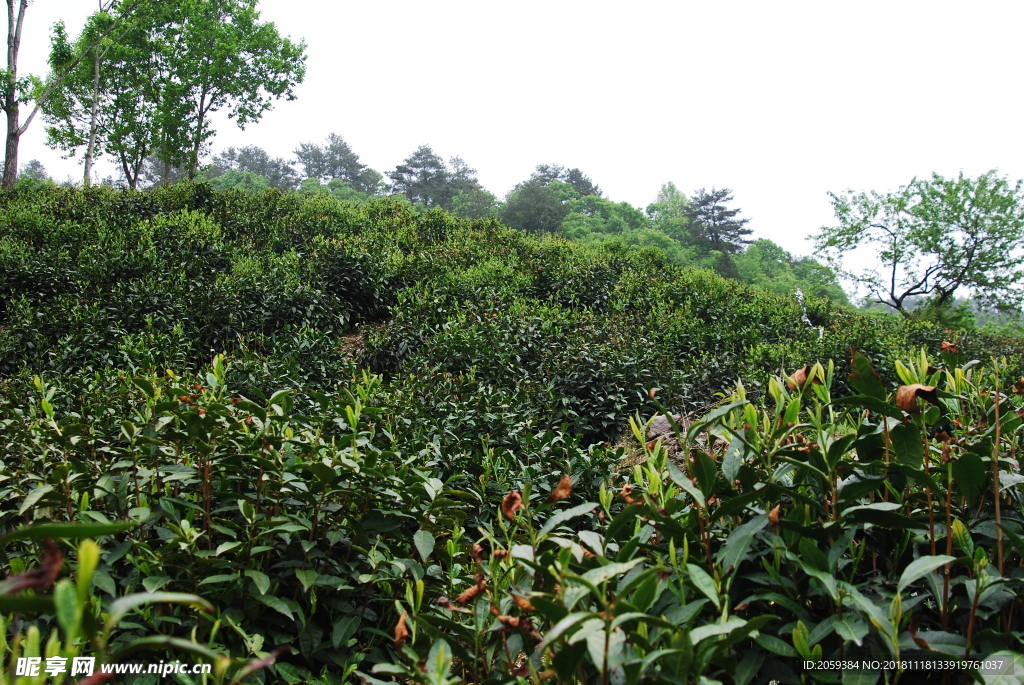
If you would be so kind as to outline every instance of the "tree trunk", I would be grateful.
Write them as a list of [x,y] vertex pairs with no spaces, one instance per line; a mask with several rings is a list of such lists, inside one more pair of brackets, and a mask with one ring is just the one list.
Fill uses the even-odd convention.
[[18,174],[18,148],[19,140],[18,127],[19,109],[18,104],[15,100],[7,108],[7,130],[5,150],[5,159],[2,182],[2,189],[11,189],[16,186]]
[[98,114],[100,67],[101,57],[98,46],[93,49],[94,58],[93,91],[92,96],[89,139],[84,160],[84,170],[83,187],[89,187],[91,183],[91,176],[98,132]]
[[18,148],[21,132],[19,118],[19,103],[17,97],[17,59],[20,46],[24,14],[29,0],[19,0],[17,17],[15,13],[15,0],[7,0],[8,12],[7,67],[7,80],[2,107],[7,116],[7,128],[4,169],[1,186],[4,190],[14,188],[17,182],[18,168]]
[[207,91],[204,86],[204,89],[200,96],[198,111],[198,119],[195,136],[195,141],[187,165],[187,177],[190,182],[194,180],[198,170],[198,158],[204,136]]

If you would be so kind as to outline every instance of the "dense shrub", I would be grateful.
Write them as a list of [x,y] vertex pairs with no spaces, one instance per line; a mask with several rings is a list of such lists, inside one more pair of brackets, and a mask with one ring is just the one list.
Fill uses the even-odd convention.
[[[145,193],[41,187],[0,194],[0,526],[7,530],[40,521],[133,521],[138,525],[103,540],[90,617],[125,592],[167,590],[203,595],[215,608],[152,610],[119,625],[120,645],[160,631],[225,654],[266,656],[277,643],[295,650],[260,681],[319,682],[396,677],[411,682],[498,682],[555,677],[564,682],[796,682],[796,658],[914,654],[923,641],[942,655],[983,655],[1021,642],[1010,626],[1020,613],[1022,481],[1017,460],[1021,408],[1008,392],[1024,371],[1021,340],[860,313],[813,298],[806,305],[699,270],[671,267],[661,254],[526,235],[489,220],[468,221],[391,199],[350,206],[327,196],[226,192],[185,184]],[[613,448],[631,418],[706,407],[678,457],[636,433],[644,464],[619,474]],[[898,386],[940,387],[924,412],[891,399]],[[38,560],[39,550],[22,541],[6,551],[4,574],[22,572]],[[815,382],[787,384],[780,376],[810,363]]]

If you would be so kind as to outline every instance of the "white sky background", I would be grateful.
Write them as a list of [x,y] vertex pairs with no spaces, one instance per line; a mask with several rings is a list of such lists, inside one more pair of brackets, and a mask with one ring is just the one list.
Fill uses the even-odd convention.
[[[728,187],[757,237],[767,237],[795,254],[810,254],[814,246],[804,238],[833,221],[827,190],[894,190],[919,175],[977,175],[994,168],[1013,180],[1024,177],[1021,80],[1024,3],[1017,1],[959,3],[930,1],[784,2],[485,2],[260,0],[261,19],[274,22],[282,34],[308,42],[307,75],[293,102],[280,102],[259,122],[243,131],[222,118],[212,150],[254,144],[285,158],[302,141],[321,142],[330,132],[341,134],[366,164],[384,173],[425,143],[444,158],[461,155],[488,189],[501,197],[542,162],[581,168],[611,199],[646,208],[663,182],[672,181],[688,195],[700,187]],[[74,37],[96,0],[37,0],[27,10],[20,73],[44,73],[50,25],[63,18]],[[20,163],[39,158],[54,178],[79,177],[80,167],[46,147],[43,121],[35,120],[21,145]]]

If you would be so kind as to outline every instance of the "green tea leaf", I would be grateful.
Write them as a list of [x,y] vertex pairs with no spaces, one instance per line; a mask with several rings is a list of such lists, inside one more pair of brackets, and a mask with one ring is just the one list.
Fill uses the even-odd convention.
[[284,600],[278,597],[266,595],[260,595],[255,597],[256,600],[282,614],[290,619],[295,619],[290,608]]
[[109,524],[85,523],[45,523],[19,529],[7,535],[0,539],[0,547],[4,546],[10,542],[23,539],[39,540],[44,539],[73,539],[92,538],[115,534],[139,525],[135,522],[120,522]]
[[565,521],[585,514],[598,507],[599,505],[595,503],[585,503],[567,510],[560,511],[545,522],[545,524],[538,533],[538,537],[542,538],[551,532],[559,525]]
[[308,591],[310,587],[314,585],[318,577],[317,571],[309,569],[304,570],[296,570],[296,576],[302,585],[304,591]]
[[64,631],[66,638],[72,641],[79,634],[80,624],[80,611],[76,589],[70,580],[65,578],[58,581],[54,584],[53,600],[59,624]]
[[189,605],[212,613],[214,609],[212,604],[198,595],[181,593],[154,592],[156,593],[136,593],[116,600],[110,604],[108,611],[108,618],[106,624],[107,630],[112,630],[127,613],[139,607],[154,603],[165,603]]
[[253,570],[246,570],[245,575],[254,581],[258,590],[264,596],[270,587],[270,581],[268,576],[264,572]]
[[854,349],[852,353],[851,362],[852,373],[848,376],[850,384],[862,394],[883,401],[887,399],[887,392],[880,377],[874,369],[870,361],[865,355]]
[[897,592],[901,592],[909,585],[918,579],[948,563],[955,561],[955,557],[947,555],[937,555],[933,556],[922,557],[909,564],[900,577],[897,588]]
[[422,529],[418,529],[414,535],[414,544],[423,562],[427,562],[435,547],[435,538],[429,531]]
[[33,507],[46,495],[55,490],[52,485],[46,484],[33,489],[26,497],[19,510],[19,515],[23,515],[27,511]]
[[586,572],[581,577],[587,580],[596,586],[619,575],[626,573],[645,560],[643,557],[636,558],[624,563],[611,563]]
[[923,465],[924,455],[921,432],[913,422],[901,423],[890,430],[890,441],[898,462],[914,469],[921,469]]
[[697,479],[697,484],[704,496],[707,497],[712,493],[716,484],[718,475],[718,468],[716,463],[711,456],[702,450],[695,450],[694,459],[692,465],[693,472]]
[[727,482],[731,484],[735,481],[740,468],[744,462],[745,446],[741,439],[735,438],[730,444],[723,457],[722,462],[722,472]]
[[686,565],[688,577],[695,587],[699,590],[714,604],[717,609],[721,609],[721,602],[712,577],[700,567],[690,563]]

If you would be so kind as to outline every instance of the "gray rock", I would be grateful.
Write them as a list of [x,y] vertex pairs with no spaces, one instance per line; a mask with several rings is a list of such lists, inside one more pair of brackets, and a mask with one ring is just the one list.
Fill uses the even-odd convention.
[[[654,440],[660,437],[667,439],[669,436],[674,437],[674,432],[667,416],[665,415],[658,415],[648,427],[646,434],[647,440]],[[688,422],[680,415],[670,415],[684,433],[688,428]]]

